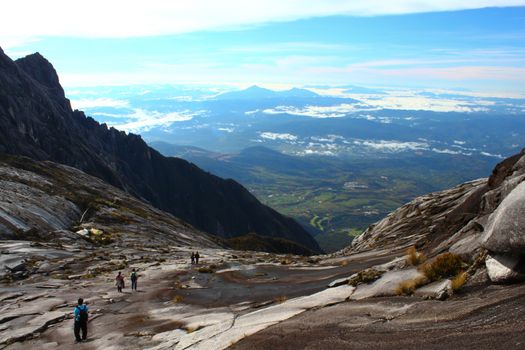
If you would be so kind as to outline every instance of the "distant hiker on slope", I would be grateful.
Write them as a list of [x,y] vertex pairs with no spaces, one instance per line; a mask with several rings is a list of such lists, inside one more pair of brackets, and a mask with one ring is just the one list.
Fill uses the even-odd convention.
[[137,285],[138,275],[133,267],[130,277],[131,283],[131,289],[137,291]]
[[[88,313],[88,309],[87,305],[83,304],[83,299],[79,297],[78,304],[74,310],[74,332],[75,338],[77,343],[87,339],[87,333]],[[82,339],[80,336],[80,332],[82,329]]]
[[116,284],[118,292],[122,292],[122,290],[125,286],[124,281],[124,277],[119,270],[118,274],[115,279],[116,280]]
[[199,260],[200,256],[198,250],[195,254],[195,263],[198,264],[199,264]]
[[195,255],[193,251],[191,254],[191,264],[195,264]]

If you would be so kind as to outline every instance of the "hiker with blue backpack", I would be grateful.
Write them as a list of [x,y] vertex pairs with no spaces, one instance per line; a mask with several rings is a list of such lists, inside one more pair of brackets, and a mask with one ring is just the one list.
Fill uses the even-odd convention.
[[[88,313],[88,309],[87,305],[83,304],[83,299],[79,297],[78,304],[74,310],[74,333],[77,343],[87,339],[87,333]],[[82,331],[82,339],[80,336],[80,331]]]
[[131,283],[131,287],[132,291],[137,291],[137,285],[138,275],[135,269],[133,267],[130,277]]

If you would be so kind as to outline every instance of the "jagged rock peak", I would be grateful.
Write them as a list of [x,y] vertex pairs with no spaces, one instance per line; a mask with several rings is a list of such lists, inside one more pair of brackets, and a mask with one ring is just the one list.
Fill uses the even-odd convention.
[[5,54],[1,46],[0,49],[0,64],[3,65],[7,62],[11,61],[10,60]]
[[61,97],[65,96],[63,88],[60,84],[58,75],[52,64],[38,52],[26,56],[15,61],[16,65],[20,68],[32,78],[45,87],[53,91],[53,92]]

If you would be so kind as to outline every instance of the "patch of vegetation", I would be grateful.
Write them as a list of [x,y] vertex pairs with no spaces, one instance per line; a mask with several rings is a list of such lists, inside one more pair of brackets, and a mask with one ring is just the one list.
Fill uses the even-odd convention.
[[342,230],[332,231],[324,233],[320,233],[314,236],[314,238],[322,249],[326,252],[329,253],[337,251],[344,247],[350,246],[354,238],[363,231],[359,229],[354,228],[347,230]]
[[461,270],[463,266],[463,261],[459,255],[448,252],[442,254],[437,256],[434,260],[428,262],[420,266],[420,271],[431,281],[437,281],[449,277],[457,275]]
[[254,233],[250,233],[245,235],[231,238],[227,240],[227,245],[234,250],[243,250],[262,251],[272,253],[287,252],[292,254],[305,255],[307,256],[314,255],[314,252],[298,243],[283,238],[277,237],[262,236]]
[[357,273],[357,275],[350,279],[348,283],[349,284],[355,287],[356,286],[360,284],[363,284],[372,282],[378,279],[382,274],[382,272],[378,271],[377,270],[373,268],[369,268],[364,270]]
[[283,258],[285,259],[281,259],[280,262],[281,265],[288,265],[292,263],[293,262],[292,260],[288,258]]
[[287,296],[279,296],[274,298],[274,302],[279,303],[279,304],[284,302],[289,299],[288,298]]
[[456,292],[458,291],[464,286],[468,279],[468,273],[464,271],[462,271],[452,279],[451,283],[451,287],[454,292]]
[[416,289],[423,285],[427,283],[428,281],[426,277],[421,276],[414,279],[412,279],[406,280],[401,282],[396,289],[396,294],[399,295],[409,295],[413,294]]
[[114,242],[115,240],[114,234],[109,233],[109,232],[94,228],[92,228],[88,230],[88,234],[87,236],[83,236],[84,238],[92,243],[99,245],[108,245]]
[[14,233],[16,237],[16,239],[21,240],[26,240],[35,242],[36,241],[45,241],[45,240],[40,233],[36,228],[33,227],[28,230],[17,229]]
[[310,225],[317,229],[321,231],[325,231],[325,227],[323,225],[324,222],[329,222],[331,218],[329,215],[326,215],[322,217],[322,218],[317,215],[313,215],[315,216],[310,219]]
[[417,251],[414,245],[407,250],[406,260],[407,264],[413,266],[417,266],[426,261],[426,256],[422,253]]
[[198,268],[198,272],[201,273],[215,273],[217,267],[215,266],[217,265],[210,265],[208,266],[203,266]]
[[172,303],[179,303],[183,301],[183,297],[180,295],[175,295],[172,300]]

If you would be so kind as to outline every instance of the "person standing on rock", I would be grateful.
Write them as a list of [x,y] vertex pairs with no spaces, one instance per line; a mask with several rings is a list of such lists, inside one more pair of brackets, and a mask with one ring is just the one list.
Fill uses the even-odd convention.
[[125,286],[124,281],[124,277],[119,270],[117,277],[116,275],[116,282],[117,290],[118,292],[122,292],[122,290]]
[[134,268],[133,268],[130,276],[131,284],[131,289],[137,291],[137,284],[138,276]]
[[191,254],[191,264],[195,264],[195,254],[193,251]]
[[195,254],[195,263],[198,264],[199,264],[199,260],[200,256],[198,250]]
[[[87,339],[87,333],[88,313],[88,309],[87,305],[83,304],[83,299],[79,297],[78,304],[74,310],[74,332],[75,338],[77,343]],[[82,339],[80,336],[80,331],[82,331]]]

